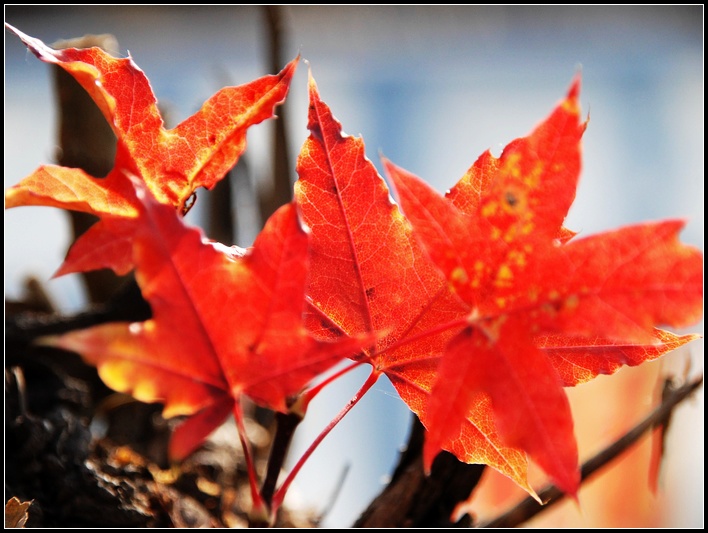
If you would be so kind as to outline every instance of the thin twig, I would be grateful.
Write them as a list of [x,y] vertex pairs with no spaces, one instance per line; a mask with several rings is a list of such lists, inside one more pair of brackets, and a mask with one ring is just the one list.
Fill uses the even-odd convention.
[[[581,470],[581,483],[588,479],[599,470],[626,451],[646,433],[655,427],[665,423],[670,417],[674,408],[699,388],[703,382],[703,375],[701,377],[678,388],[673,390],[652,413],[623,436],[583,464]],[[533,497],[528,497],[510,510],[496,518],[479,526],[489,528],[506,528],[520,525],[564,498],[565,494],[553,485],[549,485],[538,493],[540,498],[546,505],[540,505]]]
[[275,494],[272,501],[272,513],[275,513],[283,502],[285,495],[290,485],[304,464],[326,436],[333,430],[342,419],[361,399],[377,381],[380,376],[378,372],[372,371],[365,382],[361,387],[342,409],[329,423],[315,439],[297,462]]
[[329,500],[323,507],[316,518],[316,524],[319,526],[332,510],[336,504],[345,482],[351,469],[351,463],[347,463],[341,472],[337,481],[334,486],[335,486],[334,491],[329,496]]

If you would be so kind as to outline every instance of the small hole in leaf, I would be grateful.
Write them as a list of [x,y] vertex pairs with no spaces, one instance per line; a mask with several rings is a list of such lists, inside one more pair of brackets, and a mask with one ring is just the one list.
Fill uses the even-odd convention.
[[197,198],[196,192],[193,192],[185,202],[182,209],[182,216],[186,216],[186,215],[192,208],[195,205]]

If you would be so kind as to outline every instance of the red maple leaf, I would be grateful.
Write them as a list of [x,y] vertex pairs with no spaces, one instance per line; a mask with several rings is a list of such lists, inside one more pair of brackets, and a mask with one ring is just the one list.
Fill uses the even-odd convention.
[[[425,456],[427,467],[441,448],[450,450],[462,460],[489,464],[533,493],[526,479],[525,451],[543,467],[564,490],[574,494],[578,483],[577,452],[570,411],[562,385],[572,385],[618,368],[651,359],[695,338],[652,330],[654,324],[684,325],[695,321],[701,313],[702,259],[697,251],[676,243],[677,223],[640,226],[576,242],[562,223],[574,197],[580,166],[580,138],[586,126],[579,121],[578,81],[553,115],[530,135],[511,143],[498,160],[486,152],[444,199],[423,183],[385,161],[387,171],[396,184],[404,210],[427,253],[423,253],[399,209],[390,202],[388,189],[364,154],[362,141],[345,136],[310,80],[309,137],[299,157],[296,198],[312,235],[312,273],[308,292],[312,305],[310,328],[324,337],[340,330],[350,334],[378,331],[386,333],[364,357],[373,367],[373,375],[386,374],[411,409],[420,416],[429,431]],[[634,259],[647,264],[640,271],[626,267]]]
[[[362,140],[341,135],[341,127],[319,95],[315,83],[310,79],[309,137],[300,153],[295,194],[304,221],[311,231],[312,253],[310,282],[307,291],[311,304],[309,329],[328,339],[344,332],[350,335],[379,332],[385,333],[363,357],[373,366],[371,384],[381,373],[386,375],[413,412],[422,417],[436,375],[439,359],[447,344],[466,323],[466,306],[448,289],[444,279],[415,240],[408,223],[391,199],[387,186],[365,154]],[[463,461],[490,464],[531,492],[526,477],[526,458],[521,451],[502,444],[490,418],[470,416],[454,451]]]
[[573,200],[580,170],[580,139],[584,129],[578,104],[579,80],[574,81],[566,99],[531,134],[508,145],[498,160],[485,153],[446,197],[440,196],[417,178],[386,161],[386,169],[397,190],[401,205],[426,251],[444,275],[450,287],[467,304],[468,325],[446,348],[425,414],[428,431],[424,455],[427,466],[441,448],[449,448],[482,393],[490,398],[495,424],[507,444],[525,450],[565,492],[574,494],[578,487],[577,451],[570,409],[562,386],[582,382],[600,373],[611,373],[623,364],[638,364],[695,338],[654,330],[657,325],[684,327],[697,322],[702,314],[702,253],[678,242],[682,221],[647,223],[577,240],[561,225]]
[[[300,225],[294,204],[288,204],[274,214],[249,250],[232,249],[228,251],[205,240],[199,229],[187,227],[172,206],[161,204],[137,181],[136,205],[141,207],[132,240],[133,258],[138,283],[153,312],[153,319],[138,323],[110,323],[45,339],[45,343],[81,354],[86,361],[97,367],[103,381],[114,390],[130,393],[140,401],[164,403],[164,416],[191,415],[173,435],[169,452],[174,459],[186,457],[236,407],[243,393],[264,406],[287,413],[290,402],[312,378],[344,357],[358,350],[363,341],[344,337],[334,342],[314,339],[305,329],[303,314],[308,266],[308,235]],[[106,217],[103,222],[112,230],[128,223],[121,217]]]
[[[101,218],[106,215],[136,218],[139,208],[133,203],[126,175],[139,176],[160,202],[184,211],[189,199],[198,187],[212,188],[236,163],[246,146],[246,132],[249,127],[272,117],[275,107],[285,100],[298,60],[293,60],[277,75],[265,76],[245,85],[223,88],[206,101],[199,111],[172,129],[165,129],[154,95],[147,78],[131,58],[115,58],[98,48],[56,50],[6,24],[40,60],[59,66],[73,76],[91,96],[111,126],[118,139],[117,152],[113,170],[104,178],[94,178],[81,170],[49,165],[41,167],[5,193],[6,208],[24,205],[45,205],[86,212]],[[74,244],[57,275],[101,268],[111,268],[121,275],[131,270],[130,229],[124,225],[122,233],[110,232],[101,220]]]

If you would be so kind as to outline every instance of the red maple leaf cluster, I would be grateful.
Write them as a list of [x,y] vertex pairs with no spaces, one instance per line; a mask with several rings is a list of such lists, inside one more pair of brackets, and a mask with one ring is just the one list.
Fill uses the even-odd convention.
[[79,81],[98,105],[119,140],[114,168],[105,179],[97,179],[80,170],[44,165],[5,193],[6,207],[44,205],[89,212],[100,221],[72,247],[58,274],[109,267],[121,275],[132,270],[154,316],[145,322],[106,324],[44,341],[78,353],[97,368],[106,385],[147,402],[163,402],[165,416],[190,415],[173,436],[170,451],[175,460],[187,456],[233,411],[241,429],[240,402],[243,394],[271,409],[288,412],[313,379],[345,357],[372,367],[364,392],[384,374],[428,429],[423,460],[428,469],[440,449],[449,450],[462,461],[489,464],[534,494],[526,478],[527,456],[539,464],[566,493],[575,494],[579,483],[577,447],[565,387],[656,358],[698,337],[654,329],[663,325],[680,329],[702,318],[702,253],[679,242],[680,221],[646,223],[580,239],[562,225],[576,192],[581,163],[580,142],[586,126],[580,115],[578,78],[551,115],[528,135],[509,144],[498,159],[485,152],[445,196],[439,194],[416,177],[384,159],[384,167],[400,204],[392,203],[389,188],[365,155],[362,139],[346,137],[310,78],[309,135],[299,155],[294,201],[275,212],[249,250],[215,244],[181,219],[187,201],[198,187],[213,188],[245,150],[247,128],[269,118],[285,98],[298,61],[293,59],[279,74],[218,91],[197,113],[169,131],[165,129],[147,78],[131,59],[116,59],[97,49],[57,51],[9,26],[42,61],[57,64]]

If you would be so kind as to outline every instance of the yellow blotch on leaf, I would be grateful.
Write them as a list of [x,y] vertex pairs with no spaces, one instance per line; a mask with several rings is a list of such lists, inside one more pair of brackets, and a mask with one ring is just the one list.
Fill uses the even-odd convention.
[[495,201],[490,201],[483,205],[481,212],[483,218],[490,218],[494,215],[499,211],[499,203]]
[[527,264],[526,258],[526,254],[519,250],[511,250],[507,256],[507,260],[512,264],[516,266],[523,267]]
[[577,308],[580,302],[579,300],[579,296],[575,294],[573,294],[566,299],[564,303],[564,308],[570,310]]
[[498,287],[511,287],[514,275],[511,269],[507,263],[502,264],[497,272],[497,275],[494,284]]
[[450,276],[450,280],[454,283],[463,283],[467,281],[467,274],[464,268],[458,266],[451,272]]

